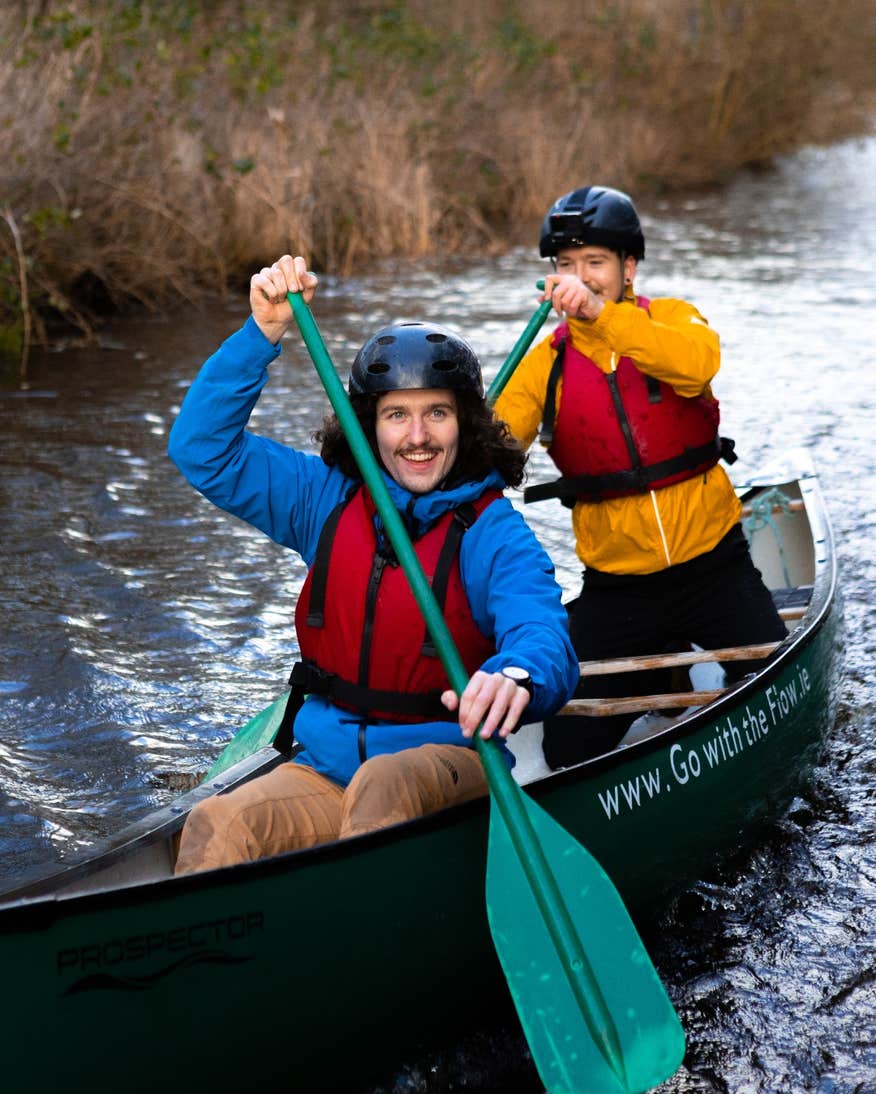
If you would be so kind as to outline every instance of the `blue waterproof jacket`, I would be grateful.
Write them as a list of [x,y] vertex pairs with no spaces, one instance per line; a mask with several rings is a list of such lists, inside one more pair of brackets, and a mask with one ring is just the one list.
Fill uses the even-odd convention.
[[[256,527],[278,543],[295,550],[309,567],[313,563],[321,530],[330,512],[346,495],[352,481],[337,469],[326,466],[317,454],[303,452],[246,431],[246,424],[268,377],[268,366],[282,350],[268,341],[251,318],[207,360],[188,392],[170,435],[169,454],[191,484],[216,505]],[[570,698],[578,682],[578,663],[567,634],[567,618],[550,559],[508,498],[501,498],[489,505],[462,538],[459,556],[460,574],[476,624],[486,636],[493,636],[497,652],[483,664],[484,671],[493,672],[514,664],[530,672],[534,687],[525,720],[535,722],[554,712]],[[296,758],[345,786],[359,766],[358,739],[363,716],[336,707],[321,697],[309,696],[295,720],[294,732],[304,749]],[[413,514],[424,530],[447,509],[479,497],[486,489],[503,489],[502,479],[495,471],[483,480],[414,496],[384,473],[392,499],[400,511]],[[414,724],[368,723],[367,755],[394,752],[428,742],[471,746],[454,720]],[[509,764],[514,759],[502,743]]]

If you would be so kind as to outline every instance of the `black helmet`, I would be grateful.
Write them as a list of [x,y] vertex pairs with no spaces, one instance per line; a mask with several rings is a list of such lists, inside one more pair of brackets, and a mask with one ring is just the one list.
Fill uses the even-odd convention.
[[600,186],[578,188],[557,199],[546,214],[541,230],[539,252],[542,257],[554,257],[561,248],[591,244],[608,248],[639,260],[644,258],[645,243],[640,222],[634,206],[629,196],[618,190]]
[[441,326],[423,322],[408,322],[385,327],[368,339],[358,352],[354,360],[349,381],[350,394],[379,393],[393,390],[442,388],[473,391],[483,398],[484,390],[481,369],[477,356],[467,342]]

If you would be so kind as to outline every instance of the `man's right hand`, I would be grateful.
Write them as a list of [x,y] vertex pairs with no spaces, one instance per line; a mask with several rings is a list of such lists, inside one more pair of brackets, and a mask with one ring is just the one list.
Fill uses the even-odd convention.
[[593,320],[599,316],[604,306],[605,300],[601,294],[595,292],[574,274],[550,274],[545,279],[545,289],[541,299],[551,301],[555,310],[559,316],[565,315],[570,318]]
[[304,301],[309,304],[313,298],[318,281],[315,275],[308,271],[304,257],[284,255],[269,267],[265,267],[250,279],[250,303],[254,320],[264,335],[273,344],[278,344],[293,320],[293,313],[286,296],[287,292],[302,292]]
[[472,737],[480,725],[479,737],[487,739],[496,731],[501,738],[505,738],[517,729],[525,709],[531,700],[530,691],[499,672],[489,673],[479,669],[470,678],[460,697],[451,689],[442,693],[440,702],[451,711],[459,710],[458,718],[463,737]]

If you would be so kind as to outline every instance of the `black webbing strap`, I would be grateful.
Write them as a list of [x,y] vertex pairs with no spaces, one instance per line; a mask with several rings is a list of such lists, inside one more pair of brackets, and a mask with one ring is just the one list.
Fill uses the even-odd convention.
[[274,738],[273,745],[275,749],[284,755],[289,756],[294,742],[294,722],[303,704],[305,697],[305,692],[299,688],[293,686],[290,691],[281,721]]
[[543,419],[538,439],[543,446],[548,447],[553,443],[553,435],[556,422],[556,393],[559,379],[562,374],[563,363],[566,347],[566,341],[564,337],[559,342],[556,355],[550,370],[546,392],[543,413]]
[[568,505],[579,498],[600,498],[609,493],[619,494],[631,492],[645,493],[653,482],[687,470],[692,470],[712,460],[713,464],[720,458],[728,459],[725,450],[731,458],[728,463],[738,458],[732,450],[733,444],[728,438],[716,438],[704,445],[686,449],[679,455],[645,467],[599,475],[587,475],[560,478],[547,483],[537,484],[524,490],[524,503],[530,503],[556,497]]
[[307,618],[307,626],[321,629],[324,625],[325,602],[329,565],[333,543],[344,509],[351,499],[354,489],[331,511],[320,533],[313,565],[313,572]]
[[737,461],[738,457],[735,451],[735,442],[732,438],[726,437],[719,437],[720,451],[720,458],[730,466]]
[[[372,558],[372,563],[366,590],[362,638],[359,653],[358,680],[367,682],[370,663],[375,614],[383,574],[389,558],[379,543]],[[389,547],[388,541],[384,546]]]
[[441,691],[437,690],[419,694],[410,694],[397,691],[376,689],[360,685],[326,672],[307,662],[298,662],[293,667],[289,680],[294,692],[297,688],[304,694],[320,695],[332,702],[364,712],[379,711],[394,715],[427,717],[447,721],[453,717],[440,701]]
[[[474,506],[469,502],[456,507],[436,564],[431,587],[438,606],[443,616],[445,605],[450,572],[458,553],[462,537],[475,521],[477,516]],[[421,653],[425,656],[438,657],[437,651],[427,627]]]
[[624,473],[637,476],[637,490],[644,493],[647,488],[645,479],[642,474],[641,458],[632,433],[632,429],[621,396],[616,373],[607,373],[605,378],[608,385],[617,418],[627,450],[628,455],[631,465],[631,470]]

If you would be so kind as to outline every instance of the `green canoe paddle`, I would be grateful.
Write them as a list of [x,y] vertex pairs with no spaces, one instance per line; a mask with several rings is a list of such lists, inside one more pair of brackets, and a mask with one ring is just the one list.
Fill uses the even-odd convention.
[[[518,787],[494,742],[475,737],[491,794],[486,890],[487,912],[493,940],[537,1068],[549,1094],[625,1094],[646,1091],[674,1073],[683,1058],[685,1043],[681,1024],[615,887],[591,855]],[[454,690],[461,695],[469,678],[375,459],[310,311],[299,292],[287,295],[304,341],[428,627]]]
[[[541,303],[514,345],[506,360],[491,383],[487,392],[487,401],[492,405],[501,393],[545,321],[552,308],[552,301],[548,300]],[[539,289],[544,290],[545,284],[544,280],[539,280],[536,284]]]

